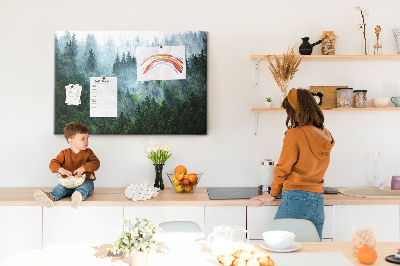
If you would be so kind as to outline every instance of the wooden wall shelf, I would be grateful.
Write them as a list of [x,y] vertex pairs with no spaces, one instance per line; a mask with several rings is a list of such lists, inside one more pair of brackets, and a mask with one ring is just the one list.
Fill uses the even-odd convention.
[[[400,60],[400,54],[396,55],[305,55],[302,60],[305,61],[396,61]],[[251,55],[250,59],[253,60],[271,58],[269,59],[274,59],[274,55]],[[276,55],[278,59],[282,59],[284,55]],[[298,57],[302,55],[297,55]]]
[[[389,111],[392,110],[400,110],[400,107],[388,107],[384,108],[376,107],[369,107],[365,108],[322,108],[323,111],[354,111],[383,110]],[[277,111],[284,111],[284,108],[252,108],[251,110],[253,111],[254,115],[254,135],[257,136],[258,128],[258,116],[259,112],[264,112],[264,111],[268,112]]]

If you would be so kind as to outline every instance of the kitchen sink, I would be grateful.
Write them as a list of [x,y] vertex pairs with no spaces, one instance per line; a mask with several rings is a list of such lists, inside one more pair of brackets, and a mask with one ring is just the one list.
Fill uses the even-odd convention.
[[400,190],[391,190],[390,188],[380,189],[373,187],[349,187],[345,188],[340,188],[339,191],[342,194],[359,197],[372,198],[400,198]]

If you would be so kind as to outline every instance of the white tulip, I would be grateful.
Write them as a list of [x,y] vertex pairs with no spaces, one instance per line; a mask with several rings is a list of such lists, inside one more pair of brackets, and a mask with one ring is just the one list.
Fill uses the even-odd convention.
[[149,154],[152,150],[152,147],[150,145],[146,147],[146,150]]
[[156,147],[156,151],[159,151],[160,150],[160,146],[158,144]]
[[166,148],[164,150],[168,152],[171,150],[171,146],[170,146],[166,144],[164,147]]
[[155,152],[157,152],[157,147],[152,147],[152,150]]

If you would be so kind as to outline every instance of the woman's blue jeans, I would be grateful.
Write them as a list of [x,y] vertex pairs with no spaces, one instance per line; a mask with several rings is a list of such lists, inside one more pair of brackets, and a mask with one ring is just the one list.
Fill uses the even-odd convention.
[[274,219],[290,218],[301,219],[305,219],[311,221],[315,226],[318,232],[320,238],[322,241],[322,232],[325,218],[324,209],[324,198],[322,193],[317,193],[298,190],[284,190],[282,193],[282,199]]
[[75,191],[79,191],[82,195],[82,199],[83,201],[94,192],[94,186],[93,181],[89,180],[85,180],[83,184],[77,188],[73,189],[66,188],[59,184],[55,187],[53,189],[50,193],[50,194],[54,199],[56,201],[61,199],[67,196],[71,196]]

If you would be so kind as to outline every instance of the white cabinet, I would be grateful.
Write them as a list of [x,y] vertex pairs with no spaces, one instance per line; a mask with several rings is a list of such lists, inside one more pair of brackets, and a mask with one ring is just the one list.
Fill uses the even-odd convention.
[[247,207],[247,228],[250,232],[250,238],[253,239],[263,239],[262,234],[264,233],[263,232],[267,231],[269,226],[274,219],[275,214],[278,208],[278,206],[266,206],[256,207],[251,206]]
[[77,209],[73,209],[68,206],[58,206],[51,208],[43,208],[43,248],[50,244],[94,244],[105,243],[112,244],[117,240],[123,227],[122,221],[123,217],[123,207],[107,207],[81,206]]
[[204,233],[204,206],[129,206],[124,208],[124,219],[129,219],[133,220],[136,218],[146,218],[150,219],[152,223],[158,223],[172,221],[192,221],[198,224]]
[[38,206],[0,206],[0,265],[6,260],[25,250],[33,250],[42,249],[42,207]]
[[[269,226],[274,219],[275,214],[279,206],[264,206],[258,207],[248,206],[247,209],[247,228],[250,232],[251,239],[263,239],[262,234],[263,232],[267,231]],[[325,221],[322,236],[323,239],[333,239],[333,206],[324,206],[325,216]]]
[[399,205],[335,205],[334,208],[334,242],[352,242],[352,223],[362,223],[367,222],[377,224],[377,241],[382,242],[395,242],[399,241]]
[[[213,227],[224,224],[230,225],[234,225],[246,227],[246,206],[205,206],[205,235],[207,236],[213,231]],[[251,238],[251,233],[250,236]]]

